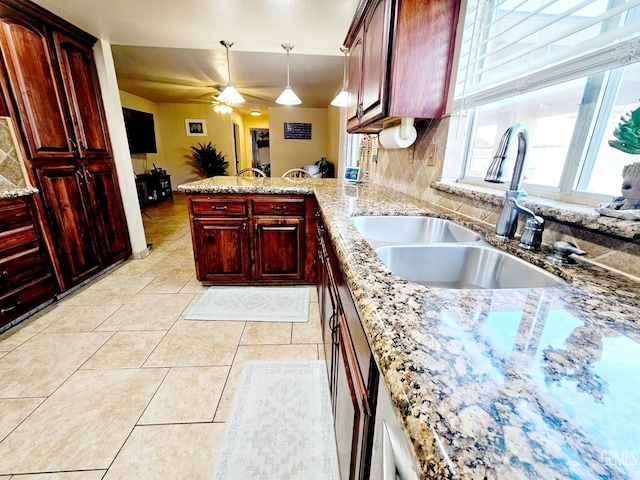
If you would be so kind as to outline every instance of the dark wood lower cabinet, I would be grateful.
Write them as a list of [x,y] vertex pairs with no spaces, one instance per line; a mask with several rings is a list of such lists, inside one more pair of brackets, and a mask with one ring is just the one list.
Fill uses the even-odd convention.
[[35,218],[31,197],[0,200],[0,330],[7,326],[14,320],[54,297],[57,293],[57,287],[42,243],[42,239]]
[[249,281],[251,277],[249,249],[248,218],[203,218],[192,219],[192,225],[194,248],[198,255],[196,266],[197,278],[202,281],[223,282],[242,282]]
[[40,162],[34,169],[39,189],[40,189],[51,240],[55,251],[54,260],[58,266],[63,290],[69,289],[94,275],[106,267],[128,256],[130,252],[128,231],[113,165],[110,161],[95,161],[84,163]]
[[88,215],[87,208],[89,203],[84,192],[84,180],[81,170],[74,165],[46,165],[35,168],[39,188],[41,192],[53,244],[56,254],[55,259],[59,266],[65,289],[77,284],[90,277],[100,271],[101,265],[96,243],[92,234],[92,223]]
[[368,480],[373,440],[373,430],[378,380],[378,371],[375,365],[354,303],[338,264],[336,256],[321,219],[321,214],[316,215],[317,247],[319,271],[317,285],[324,346],[327,365],[341,480]]
[[312,196],[248,195],[191,195],[188,199],[197,280],[220,284],[235,283],[290,284],[299,283],[315,283],[315,236],[313,226],[315,200]]
[[291,218],[266,218],[257,218],[253,220],[255,249],[255,278],[265,280],[302,280],[304,276],[305,232],[305,217]]

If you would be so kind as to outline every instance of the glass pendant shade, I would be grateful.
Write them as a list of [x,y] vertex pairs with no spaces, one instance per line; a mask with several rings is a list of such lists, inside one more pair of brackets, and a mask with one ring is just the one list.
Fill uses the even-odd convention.
[[229,58],[229,48],[233,46],[233,42],[225,41],[224,40],[219,42],[225,47],[226,51],[227,66],[228,76],[228,83],[222,92],[218,95],[217,100],[224,103],[231,104],[237,104],[245,102],[245,100],[239,92],[232,86],[231,82],[231,78]]
[[345,88],[339,92],[339,94],[331,101],[331,105],[338,107],[346,107],[348,104],[348,92]]
[[347,55],[350,49],[343,47],[339,50],[344,54],[343,71],[343,80],[342,89],[336,97],[331,101],[331,105],[338,107],[346,107],[348,104],[348,98],[349,100],[347,85],[346,81],[347,63]]
[[295,47],[291,44],[281,44],[282,48],[286,50],[287,54],[287,84],[284,90],[280,95],[275,101],[277,103],[283,105],[297,105],[301,104],[301,100],[297,96],[292,89],[290,85],[289,68],[289,52]]
[[276,103],[283,105],[296,105],[301,104],[301,100],[297,96],[290,86],[286,86],[284,90],[276,100]]
[[229,104],[236,104],[245,102],[245,100],[242,96],[232,85],[227,85],[224,89],[217,97],[218,101]]

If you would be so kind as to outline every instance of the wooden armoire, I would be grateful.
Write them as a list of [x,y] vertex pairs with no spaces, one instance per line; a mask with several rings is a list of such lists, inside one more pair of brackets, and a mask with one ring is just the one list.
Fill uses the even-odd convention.
[[64,292],[132,253],[105,117],[92,48],[97,39],[27,0],[0,0],[0,78],[7,111],[14,121],[31,181],[40,191],[35,203],[60,290]]

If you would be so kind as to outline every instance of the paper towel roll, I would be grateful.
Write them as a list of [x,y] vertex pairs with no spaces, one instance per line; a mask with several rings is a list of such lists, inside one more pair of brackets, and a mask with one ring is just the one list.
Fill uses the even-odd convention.
[[415,141],[417,137],[417,133],[415,127],[409,127],[409,136],[406,140],[401,137],[401,126],[394,127],[382,130],[379,134],[379,143],[386,149],[391,149],[406,148],[412,145]]

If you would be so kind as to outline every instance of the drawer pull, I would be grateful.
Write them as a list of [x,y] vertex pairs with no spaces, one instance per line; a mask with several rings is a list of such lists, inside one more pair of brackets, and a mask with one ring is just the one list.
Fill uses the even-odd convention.
[[281,211],[285,210],[285,206],[272,206],[271,209],[275,211]]
[[8,271],[4,270],[1,272],[0,273],[0,277],[4,277],[8,275],[9,274]]
[[0,311],[0,314],[3,314],[8,313],[17,308],[18,304],[17,302],[17,304],[10,307],[4,308],[3,307]]
[[212,206],[213,210],[223,211],[228,209],[229,208],[225,205],[221,206]]

